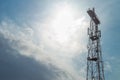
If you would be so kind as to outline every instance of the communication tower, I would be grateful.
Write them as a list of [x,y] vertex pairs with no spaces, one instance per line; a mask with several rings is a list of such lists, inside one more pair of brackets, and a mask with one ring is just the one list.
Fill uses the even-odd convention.
[[100,45],[101,32],[98,27],[98,26],[100,23],[100,22],[95,12],[95,11],[94,7],[91,11],[90,8],[87,12],[91,19],[90,22],[90,27],[88,28],[88,32],[89,40],[87,48],[88,48],[87,64],[87,75],[86,80],[105,80],[104,75],[104,68],[102,59],[101,44]]

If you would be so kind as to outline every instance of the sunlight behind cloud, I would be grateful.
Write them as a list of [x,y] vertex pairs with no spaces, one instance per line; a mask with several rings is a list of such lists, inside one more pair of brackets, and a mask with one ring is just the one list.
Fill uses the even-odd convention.
[[[80,17],[80,12],[76,11],[73,6],[67,3],[57,3],[59,4],[55,5],[54,6],[50,13],[50,17],[46,18],[46,19],[42,25],[40,26],[44,27],[38,31],[41,33],[40,38],[42,40],[41,43],[42,44],[46,46],[48,46],[48,48],[53,48],[50,50],[54,49],[52,50],[57,50],[58,52],[69,53],[75,53],[80,50],[82,51],[85,47],[86,49],[86,45],[84,45],[82,41],[84,41],[84,40],[86,36],[85,36],[82,34],[86,32],[87,24],[88,24],[86,20],[85,21],[85,16],[81,15]],[[72,54],[67,55],[69,56]]]
[[[86,32],[88,25],[87,20],[86,22],[86,17],[80,13],[78,9],[77,11],[72,5],[65,2],[56,4],[50,9],[49,15],[42,20],[41,24],[39,20],[31,22],[31,24],[26,24],[23,26],[22,27],[15,23],[11,21],[4,21],[4,24],[7,24],[7,26],[2,23],[2,26],[0,32],[8,39],[10,39],[12,48],[13,48],[18,51],[19,51],[20,54],[28,57],[32,57],[34,59],[47,65],[51,65],[59,69],[61,73],[57,80],[76,80],[81,79],[83,80],[84,77],[79,75],[79,71],[77,70],[76,69],[75,64],[77,65],[78,62],[74,61],[76,57],[76,56],[83,57],[81,54],[84,54],[86,51]],[[83,68],[81,66],[77,66],[77,67],[81,67],[80,69],[81,73]],[[18,31],[16,32],[14,34],[14,31]],[[14,27],[18,27],[18,29],[16,28]],[[13,45],[12,43],[13,41],[14,43]],[[7,34],[8,32],[9,34],[9,35]]]

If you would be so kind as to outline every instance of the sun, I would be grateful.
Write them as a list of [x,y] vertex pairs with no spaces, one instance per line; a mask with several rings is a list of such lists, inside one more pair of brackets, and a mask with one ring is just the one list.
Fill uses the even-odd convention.
[[53,34],[51,36],[55,41],[61,44],[63,44],[67,43],[70,39],[70,38],[75,31],[75,27],[72,26],[75,20],[75,12],[70,5],[69,5],[65,3],[63,4],[61,4],[57,5],[52,13],[53,16],[52,17],[50,21],[50,28],[52,29],[50,29]]
[[55,40],[61,43],[65,43],[69,40],[71,33],[70,34],[71,30],[70,32],[71,26],[72,21],[73,23],[72,19],[73,21],[73,15],[71,11],[68,6],[66,6],[64,7],[62,9],[62,7],[55,12],[55,17],[52,22],[53,25],[51,26],[53,29],[54,34],[55,32]]
[[42,26],[42,28],[40,28],[40,41],[42,45],[43,43],[43,45],[48,47],[46,48],[53,50],[51,49],[55,50],[60,49],[60,51],[67,51],[71,50],[71,52],[74,51],[72,52],[79,50],[79,47],[77,46],[83,46],[81,45],[80,44],[80,37],[84,36],[83,35],[84,30],[87,30],[83,28],[85,28],[84,23],[85,18],[84,16],[80,16],[79,12],[71,5],[67,3],[60,3],[58,4],[57,4],[52,8],[48,18],[46,18]]

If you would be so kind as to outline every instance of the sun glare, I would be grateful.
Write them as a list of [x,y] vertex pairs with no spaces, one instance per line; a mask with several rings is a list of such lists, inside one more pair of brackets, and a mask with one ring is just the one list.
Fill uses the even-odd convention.
[[76,49],[79,50],[78,47],[80,44],[79,40],[80,36],[84,35],[79,32],[85,31],[83,29],[85,17],[84,16],[80,16],[80,12],[79,12],[75,9],[70,4],[66,3],[61,3],[56,5],[55,5],[51,11],[50,16],[45,20],[43,28],[40,32],[42,32],[40,38],[41,38],[43,42],[41,42],[41,43],[46,45],[54,49],[54,48],[59,47],[62,49],[63,47],[64,49],[64,50],[68,51],[68,49],[74,50],[75,51]]
[[53,32],[56,34],[54,36],[56,41],[60,42],[61,43],[65,43],[69,40],[71,33],[72,32],[74,31],[70,31],[71,29],[71,23],[73,23],[73,21],[74,17],[73,12],[68,5],[63,6],[65,7],[61,7],[56,10],[54,14],[56,16],[52,19],[54,20],[50,23],[52,23]]
[[52,14],[53,15],[50,22],[51,26],[50,24],[51,29],[54,34],[53,36],[52,34],[52,38],[55,38],[53,39],[59,43],[64,44],[68,42],[70,41],[68,40],[70,40],[73,33],[75,33],[77,26],[76,28],[73,26],[75,21],[76,15],[75,11],[74,10],[70,5],[66,4],[61,4],[63,5],[57,5]]

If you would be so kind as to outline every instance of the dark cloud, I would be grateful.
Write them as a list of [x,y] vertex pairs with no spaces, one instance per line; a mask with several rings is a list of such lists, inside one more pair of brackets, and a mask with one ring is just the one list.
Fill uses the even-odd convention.
[[9,45],[9,40],[4,38],[4,37],[1,33],[0,35],[0,80],[54,80],[56,78],[57,72],[56,74],[57,69],[52,66],[48,66],[47,64],[47,66],[41,62],[41,63],[34,60],[34,59],[20,55],[19,52],[11,48],[10,43]]

